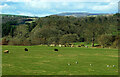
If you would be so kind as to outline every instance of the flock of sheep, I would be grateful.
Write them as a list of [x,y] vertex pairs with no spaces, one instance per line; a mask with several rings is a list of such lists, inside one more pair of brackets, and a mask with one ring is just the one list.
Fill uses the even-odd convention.
[[[57,46],[62,47],[84,47],[88,48],[88,46],[84,46],[83,44],[79,45],[68,44],[62,45],[60,44]],[[48,46],[54,47],[57,45],[54,44],[52,44]]]
[[[9,50],[5,50],[4,53],[10,53],[10,51]],[[28,49],[27,48],[24,49],[27,53]]]
[[[4,53],[10,53],[10,51],[9,50],[5,50]],[[23,50],[26,52],[28,52],[28,49],[26,48]],[[54,49],[54,51],[58,52],[58,49]],[[111,67],[111,65],[107,65],[107,68]],[[71,66],[71,63],[66,64],[69,66]],[[75,64],[78,64],[78,61],[76,61]],[[112,65],[112,67],[117,67],[114,65]],[[91,63],[90,66],[93,66]]]
[[[10,53],[10,51],[9,50],[5,50],[4,53]],[[26,48],[23,50],[27,52],[29,50]],[[54,49],[54,51],[58,52],[58,49]]]
[[[117,67],[114,65],[107,65],[108,69],[110,67]],[[73,64],[69,63],[67,65],[69,66]],[[76,64],[78,64],[77,60],[75,63]],[[91,63],[90,66],[93,66]]]
[[[60,47],[84,47],[88,48],[88,46],[80,45],[74,46],[76,45],[70,44],[68,45],[57,45]],[[10,51],[9,50],[5,50],[4,53],[10,53]],[[57,46],[54,44],[49,45],[52,47],[53,47]],[[23,50],[28,51],[28,49],[26,48]],[[58,51],[58,49],[54,49],[54,51]]]

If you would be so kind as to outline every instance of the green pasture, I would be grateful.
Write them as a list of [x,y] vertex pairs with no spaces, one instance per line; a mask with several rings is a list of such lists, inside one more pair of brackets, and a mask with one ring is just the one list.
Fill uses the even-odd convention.
[[[117,75],[118,73],[118,50],[116,49],[95,48],[91,48],[67,47],[57,47],[39,46],[3,46],[2,48],[3,50],[1,51],[8,50],[11,52],[9,54],[3,53],[2,54],[2,71],[3,75]],[[24,48],[28,48],[29,50],[27,53],[26,51],[25,53]],[[57,52],[53,51],[56,47],[59,51]],[[77,61],[78,63],[78,64],[76,63]],[[109,65],[109,67],[106,66]],[[115,65],[115,67],[112,66]]]

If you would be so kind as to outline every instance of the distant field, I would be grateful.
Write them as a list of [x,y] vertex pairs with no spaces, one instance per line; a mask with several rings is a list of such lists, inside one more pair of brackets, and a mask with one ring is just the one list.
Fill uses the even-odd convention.
[[[38,46],[3,46],[3,52],[4,50],[8,50],[11,52],[8,54],[4,54],[6,53],[1,54],[3,55],[3,71],[2,69],[3,75],[117,75],[118,73],[118,50],[116,49],[111,49],[93,48],[82,48],[60,47],[56,47]],[[25,52],[24,49],[25,47],[29,49],[29,52]],[[60,51],[56,52],[54,51],[54,48],[56,48]],[[76,60],[79,63],[77,64],[76,65]],[[110,65],[108,68],[107,65]],[[115,67],[112,66],[115,65]],[[68,65],[69,64],[71,65]]]

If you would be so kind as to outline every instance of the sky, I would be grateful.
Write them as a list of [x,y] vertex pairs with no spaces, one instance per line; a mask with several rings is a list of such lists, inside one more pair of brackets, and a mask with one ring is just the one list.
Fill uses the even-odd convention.
[[119,0],[0,0],[0,14],[9,14],[20,15],[31,16],[35,16],[42,17],[55,14],[66,12],[81,12],[98,13],[117,13],[118,11],[118,4]]

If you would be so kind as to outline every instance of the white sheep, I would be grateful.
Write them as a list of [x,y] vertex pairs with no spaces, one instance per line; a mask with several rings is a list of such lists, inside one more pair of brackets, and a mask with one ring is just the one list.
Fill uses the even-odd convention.
[[108,64],[107,67],[110,67]]
[[72,65],[70,64],[68,63],[68,65]]
[[77,64],[78,64],[77,60],[76,63]]
[[115,67],[115,65],[112,66]]

